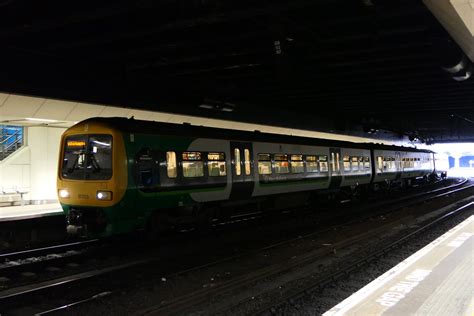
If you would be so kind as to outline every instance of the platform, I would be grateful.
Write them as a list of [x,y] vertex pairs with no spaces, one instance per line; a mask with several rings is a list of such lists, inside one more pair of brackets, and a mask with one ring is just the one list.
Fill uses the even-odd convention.
[[472,216],[394,267],[325,313],[324,316],[347,315],[474,315],[474,216]]
[[0,222],[5,221],[12,221],[26,219],[41,217],[56,215],[62,214],[62,210],[59,203],[55,203],[51,204],[29,205],[20,206],[16,206],[0,207]]

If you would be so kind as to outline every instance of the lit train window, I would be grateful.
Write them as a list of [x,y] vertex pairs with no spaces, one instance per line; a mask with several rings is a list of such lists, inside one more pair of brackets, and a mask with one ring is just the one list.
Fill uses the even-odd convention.
[[234,149],[235,163],[235,174],[238,176],[242,175],[241,174],[241,164],[240,149],[236,148]]
[[201,160],[201,153],[199,152],[183,152],[182,157],[183,160]]
[[383,157],[379,156],[377,156],[377,169],[380,171],[382,171],[384,166],[383,161]]
[[[359,169],[359,157],[351,157],[351,167],[352,171],[358,171]],[[362,160],[362,157],[361,158]]]
[[250,153],[249,149],[244,149],[244,159],[245,175],[250,175],[251,173],[251,164]]
[[208,170],[209,176],[225,176],[226,174],[226,166],[225,157],[224,153],[208,153]]
[[306,168],[308,173],[314,173],[318,172],[318,165],[317,156],[306,156]]
[[182,166],[183,172],[183,176],[186,177],[190,178],[195,177],[200,177],[204,176],[204,165],[202,160],[201,159],[201,153],[199,152],[183,152],[182,156],[183,158]]
[[367,170],[371,169],[370,168],[370,161],[369,157],[364,157],[364,168]]
[[176,178],[177,176],[177,170],[176,157],[176,153],[172,151],[170,151],[166,153],[167,165],[167,176],[170,178]]
[[349,171],[351,170],[351,166],[350,157],[348,156],[343,156],[343,165],[344,171]]
[[284,154],[275,154],[274,157],[275,162],[274,163],[275,172],[280,174],[284,174],[289,173],[289,168],[288,155]]
[[208,153],[208,160],[214,160],[218,161],[225,160],[225,154],[223,153]]
[[320,171],[323,172],[328,172],[328,157],[325,155],[320,155],[318,158],[319,163],[320,167]]
[[335,164],[336,166],[335,159],[335,154],[333,153],[331,153],[331,162],[332,172],[335,172],[335,167],[336,169]]
[[258,170],[259,174],[265,175],[272,174],[271,162],[271,158],[270,154],[258,154]]
[[383,170],[385,171],[390,168],[390,164],[389,162],[390,158],[386,157],[383,157]]
[[291,164],[291,172],[294,173],[304,173],[304,167],[303,156],[301,155],[292,155],[290,156]]
[[110,179],[112,175],[112,135],[73,135],[66,138],[63,151],[64,153],[61,169],[61,176],[68,179],[87,180],[101,180]]
[[384,157],[384,170],[390,170],[391,168],[391,158],[389,157]]

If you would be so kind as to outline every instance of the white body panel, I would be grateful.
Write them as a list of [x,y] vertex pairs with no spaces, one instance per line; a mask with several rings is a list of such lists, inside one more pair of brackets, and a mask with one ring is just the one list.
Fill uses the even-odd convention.
[[[232,172],[230,158],[230,146],[229,141],[225,140],[200,138],[193,141],[188,148],[189,151],[217,152],[224,152],[226,160],[226,167],[227,173],[225,177],[227,185],[223,189],[208,191],[191,193],[192,199],[197,202],[205,202],[212,201],[225,200],[229,198],[231,192],[232,186]],[[207,168],[207,165],[204,165],[204,168]]]
[[[276,183],[264,184],[259,181],[258,167],[254,166],[253,170],[255,183],[254,190],[252,196],[262,196],[272,194],[278,194],[321,189],[325,189],[329,187],[330,178],[322,179],[328,175],[319,173],[312,174],[311,177],[316,182],[306,181],[302,181],[302,183]],[[259,154],[277,154],[279,153],[284,154],[323,155],[329,156],[329,149],[328,147],[287,144],[280,144],[255,142],[253,145],[253,160],[256,161]],[[291,181],[292,179],[296,180],[301,179],[301,176],[297,174],[277,174],[273,173],[272,175],[264,176],[270,178],[274,181],[282,180],[283,181],[287,180]]]
[[344,156],[357,157],[369,157],[369,167],[368,169],[361,167],[358,168],[358,170],[347,170],[344,165],[344,160],[341,165],[342,175],[342,179],[341,186],[351,186],[365,184],[369,184],[371,180],[372,168],[371,163],[370,150],[366,149],[345,148],[341,148],[341,159],[344,159]]
[[[252,142],[252,175],[254,182],[252,197],[326,189],[330,188],[331,180],[331,161],[330,148],[323,146],[310,146],[306,145]],[[375,165],[374,182],[382,182],[423,176],[432,173],[434,168],[433,155],[429,153],[374,149],[374,163],[369,149],[345,148],[340,148],[340,155],[339,159],[340,173],[334,175],[342,177],[340,184],[331,183],[333,188],[370,184],[372,177],[372,165]],[[273,174],[263,175],[258,174],[258,154],[286,154],[289,158],[291,154],[304,155],[327,156],[328,172],[302,173],[276,173],[273,167]],[[234,169],[231,160],[231,154],[230,141],[202,138],[193,141],[188,148],[189,151],[216,152],[225,152],[227,173],[225,177],[226,183],[224,187],[213,190],[207,190],[191,193],[192,200],[198,202],[220,201],[229,199],[232,193],[232,184]],[[365,163],[354,164],[352,160],[353,157],[362,158],[368,157],[369,169]],[[344,163],[344,157],[349,157],[351,164]],[[377,157],[390,157],[384,161]]]

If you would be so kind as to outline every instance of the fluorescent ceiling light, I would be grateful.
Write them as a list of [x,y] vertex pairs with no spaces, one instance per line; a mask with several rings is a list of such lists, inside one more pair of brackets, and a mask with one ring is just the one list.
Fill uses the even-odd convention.
[[57,120],[49,119],[32,118],[25,118],[26,120],[31,121],[47,122],[58,122]]

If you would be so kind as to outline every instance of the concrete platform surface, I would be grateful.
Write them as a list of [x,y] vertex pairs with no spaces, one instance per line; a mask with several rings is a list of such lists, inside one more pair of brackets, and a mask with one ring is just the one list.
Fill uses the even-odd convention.
[[31,218],[48,216],[53,215],[58,215],[62,213],[62,209],[59,203],[55,203],[51,204],[31,205],[17,206],[0,207],[0,221],[10,221],[26,219]]
[[472,216],[394,267],[325,313],[324,316],[343,315],[450,315],[474,315],[474,216]]

